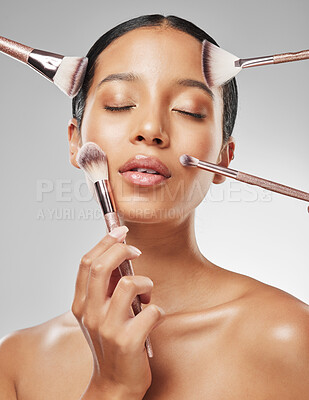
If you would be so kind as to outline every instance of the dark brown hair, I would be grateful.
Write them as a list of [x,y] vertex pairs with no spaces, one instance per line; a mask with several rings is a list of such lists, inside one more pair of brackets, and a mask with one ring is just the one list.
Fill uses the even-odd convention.
[[[88,60],[88,66],[83,84],[79,92],[72,100],[72,115],[77,119],[78,129],[80,129],[82,122],[87,96],[93,80],[96,64],[98,57],[101,53],[112,41],[130,31],[141,27],[162,26],[170,27],[184,32],[196,38],[201,42],[205,39],[218,46],[214,39],[201,29],[192,23],[179,17],[171,15],[166,17],[159,14],[154,14],[150,15],[144,15],[131,19],[120,24],[110,30],[103,35],[96,41],[87,54]],[[222,86],[223,108],[223,139],[226,143],[233,130],[237,113],[238,99],[237,87],[235,78],[234,78]]]

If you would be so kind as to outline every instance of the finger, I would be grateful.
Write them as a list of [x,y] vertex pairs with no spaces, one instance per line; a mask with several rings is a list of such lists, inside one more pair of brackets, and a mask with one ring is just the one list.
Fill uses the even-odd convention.
[[156,305],[150,304],[140,313],[130,320],[129,323],[128,334],[134,339],[134,343],[140,346],[144,345],[146,339],[149,335],[153,329],[165,320],[165,313],[163,309]]
[[123,241],[125,237],[128,230],[127,226],[122,226],[116,228],[111,232],[104,237],[95,247],[83,256],[80,263],[75,286],[75,293],[73,302],[72,307],[73,314],[77,316],[82,312],[83,304],[85,300],[87,291],[87,287],[90,269],[93,261],[97,256],[103,253],[108,249],[114,244],[118,242]]
[[153,287],[153,283],[150,278],[143,276],[125,276],[120,279],[115,290],[110,303],[106,317],[106,321],[110,318],[112,324],[116,323],[121,325],[128,320],[129,310],[130,312],[130,307],[135,297],[139,294],[145,294],[149,299],[151,296],[151,292]]
[[74,298],[72,305],[72,311],[76,318],[77,318],[79,322],[82,316],[84,302],[86,295],[87,283],[91,264],[91,260],[83,257],[80,263],[76,281],[75,285],[75,289]]
[[88,258],[92,260],[93,260],[102,254],[108,249],[115,243],[119,242],[123,242],[125,238],[128,231],[128,229],[124,224],[123,226],[117,227],[115,228],[100,240],[85,256],[88,260]]
[[126,259],[133,259],[139,256],[134,249],[134,247],[121,243],[116,243],[102,255],[93,262],[91,266],[87,290],[86,307],[91,310],[95,310],[99,307],[100,309],[106,301],[108,296],[108,288],[112,272]]

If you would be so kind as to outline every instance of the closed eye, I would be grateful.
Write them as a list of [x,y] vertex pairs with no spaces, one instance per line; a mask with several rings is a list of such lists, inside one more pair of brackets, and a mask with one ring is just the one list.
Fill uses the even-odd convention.
[[191,113],[186,111],[180,110],[173,110],[179,112],[179,113],[183,113],[183,114],[191,116],[198,119],[202,119],[206,117],[206,115],[202,114],[195,113]]
[[[109,111],[126,111],[136,106],[124,106],[120,107],[108,106],[104,106],[104,110],[105,109]],[[206,115],[197,113],[191,113],[186,111],[180,110],[173,110],[180,113],[191,116],[198,119],[202,119],[206,117]]]
[[118,107],[108,106],[104,106],[104,110],[105,109],[109,111],[125,111],[130,109],[136,106],[126,106]]

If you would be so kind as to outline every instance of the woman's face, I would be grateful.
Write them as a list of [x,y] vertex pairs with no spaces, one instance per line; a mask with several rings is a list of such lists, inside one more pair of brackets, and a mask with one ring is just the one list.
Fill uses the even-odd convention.
[[[201,44],[198,40],[183,32],[169,28],[147,28],[134,29],[112,42],[99,56],[92,85],[88,95],[81,130],[82,143],[90,141],[98,144],[107,155],[110,181],[113,191],[118,211],[123,217],[125,221],[158,222],[165,220],[186,217],[204,198],[212,181],[219,183],[225,179],[193,167],[185,167],[180,164],[179,158],[183,153],[205,160],[227,166],[229,162],[228,145],[221,152],[222,140],[222,121],[223,105],[220,89],[215,89],[211,95],[205,86],[201,64]],[[146,186],[128,182],[119,171],[123,164],[136,155],[153,156],[157,158],[167,166],[172,175],[158,184]],[[72,151],[71,162],[76,166],[75,160],[78,134],[76,128],[70,127],[69,136]],[[102,82],[109,74],[131,74],[129,79],[112,79]],[[111,111],[108,107],[127,107],[127,109]]]

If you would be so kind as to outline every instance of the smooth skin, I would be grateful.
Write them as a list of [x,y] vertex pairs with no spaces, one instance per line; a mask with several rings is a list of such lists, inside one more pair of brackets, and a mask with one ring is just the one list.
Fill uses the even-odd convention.
[[[183,152],[226,167],[231,163],[236,141],[231,137],[227,143],[222,142],[222,98],[220,89],[213,90],[213,97],[200,88],[178,84],[177,80],[189,79],[204,82],[200,61],[201,43],[185,33],[164,27],[136,29],[115,40],[100,55],[90,91],[80,132],[74,119],[70,121],[68,132],[71,164],[78,168],[75,157],[82,144],[88,141],[96,142],[108,155],[109,174],[118,210],[129,231],[117,238],[107,234],[81,259],[72,310],[41,325],[15,332],[3,339],[0,349],[0,398],[8,400],[75,400],[79,399],[174,400],[243,400],[308,400],[309,393],[309,306],[283,291],[246,276],[229,271],[210,262],[199,250],[194,233],[194,213],[212,183],[220,184],[226,178],[193,168],[185,168],[177,161]],[[135,154],[154,155],[167,164],[172,177],[155,187],[138,187],[124,180],[118,169]],[[132,259],[135,276],[120,278],[117,267],[125,259]],[[134,318],[130,312],[130,305],[137,293],[141,295],[144,310]],[[115,80],[99,84],[108,74],[132,73],[141,79]],[[147,335],[151,339],[155,358],[148,359],[144,344]],[[123,111],[112,111],[105,107],[126,107]],[[139,256],[129,245],[137,247],[143,252]],[[159,306],[166,312],[162,316]],[[191,113],[203,116],[198,118]]]

